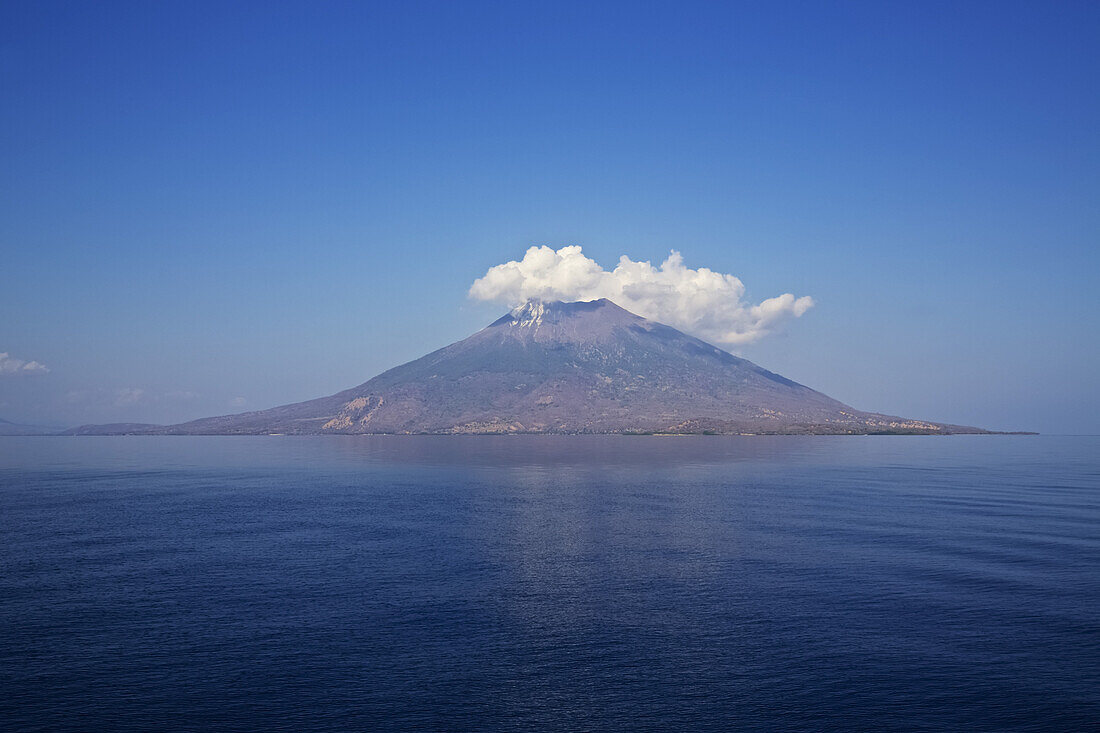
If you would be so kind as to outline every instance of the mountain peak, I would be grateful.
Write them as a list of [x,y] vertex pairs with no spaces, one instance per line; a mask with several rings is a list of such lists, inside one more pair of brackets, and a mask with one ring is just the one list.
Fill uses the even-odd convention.
[[505,327],[537,330],[545,325],[572,322],[575,329],[579,321],[588,322],[591,326],[601,322],[604,326],[616,323],[637,322],[645,320],[620,307],[605,297],[596,300],[567,302],[531,299],[515,307],[505,315],[490,325],[490,327]]
[[358,386],[327,397],[260,411],[198,420],[186,424],[147,429],[143,432],[242,434],[271,433],[571,433],[691,432],[750,433],[982,432],[974,429],[862,412],[672,328],[634,314],[606,299],[572,302],[531,300],[517,307],[486,328],[465,339],[383,373]]
[[589,301],[575,301],[545,300],[532,298],[510,310],[510,315],[518,319],[524,319],[534,314],[542,314],[551,313],[561,315],[572,315],[582,312],[593,311],[610,305],[616,309],[623,310],[606,298],[601,298]]
[[[546,312],[547,306],[545,302],[538,300],[531,300],[511,310],[509,315],[512,317],[512,326],[528,327],[541,325],[542,320]],[[551,302],[551,308],[562,303],[558,302]]]

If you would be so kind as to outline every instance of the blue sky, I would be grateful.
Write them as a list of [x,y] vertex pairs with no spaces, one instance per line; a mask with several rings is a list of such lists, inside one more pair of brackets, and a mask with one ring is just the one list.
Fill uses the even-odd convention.
[[739,276],[753,303],[784,292],[812,296],[816,306],[778,332],[736,350],[747,358],[862,409],[1003,429],[1100,433],[1100,5],[1093,3],[198,3],[43,3],[6,3],[0,11],[0,248],[0,353],[48,366],[48,374],[0,375],[0,418],[32,422],[173,421],[326,395],[469,334],[499,315],[502,306],[468,300],[467,289],[491,266],[521,257],[530,245],[575,245],[608,269],[623,255],[657,264],[676,248],[688,264]]

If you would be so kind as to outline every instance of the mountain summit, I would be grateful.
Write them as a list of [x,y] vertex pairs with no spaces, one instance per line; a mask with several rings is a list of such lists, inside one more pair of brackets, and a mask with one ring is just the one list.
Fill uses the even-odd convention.
[[163,434],[594,433],[908,433],[942,434],[982,430],[862,412],[670,327],[632,314],[606,299],[585,302],[527,302],[470,337],[381,374],[356,387],[331,396],[261,411],[205,419],[142,431]]

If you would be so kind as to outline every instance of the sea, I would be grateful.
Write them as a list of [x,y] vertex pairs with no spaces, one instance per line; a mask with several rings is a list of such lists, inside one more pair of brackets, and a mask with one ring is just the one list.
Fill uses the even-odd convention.
[[0,437],[0,730],[19,731],[1100,731],[1100,437],[984,436],[620,436]]

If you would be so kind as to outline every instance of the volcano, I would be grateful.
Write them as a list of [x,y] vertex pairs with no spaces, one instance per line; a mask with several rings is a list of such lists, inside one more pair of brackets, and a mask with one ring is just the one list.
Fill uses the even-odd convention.
[[[327,397],[258,411],[201,419],[176,425],[130,428],[128,433],[167,434],[435,434],[585,433],[855,434],[884,433],[913,434],[982,433],[981,429],[863,412],[668,326],[632,314],[607,299],[584,302],[527,302],[468,338],[383,373],[358,386]],[[76,433],[112,433],[89,426]]]

